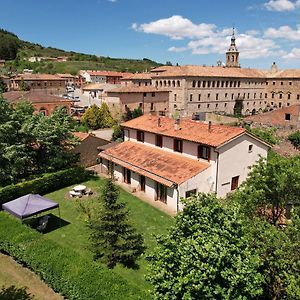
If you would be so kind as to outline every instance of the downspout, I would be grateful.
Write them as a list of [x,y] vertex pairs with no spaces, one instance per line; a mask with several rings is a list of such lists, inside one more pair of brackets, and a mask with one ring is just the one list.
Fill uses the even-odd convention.
[[215,182],[216,186],[215,187],[215,192],[217,196],[218,190],[218,181],[219,165],[219,153],[215,148],[214,152],[217,153],[217,158],[216,162],[217,160],[216,174],[216,178]]
[[174,184],[174,188],[176,189],[177,193],[177,202],[176,213],[180,212],[179,211],[179,188],[178,184]]

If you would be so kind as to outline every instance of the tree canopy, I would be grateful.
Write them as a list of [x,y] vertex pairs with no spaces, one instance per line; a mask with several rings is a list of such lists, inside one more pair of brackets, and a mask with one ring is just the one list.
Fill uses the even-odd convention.
[[115,123],[114,119],[112,117],[108,107],[106,103],[102,103],[101,108],[94,104],[86,110],[81,119],[82,123],[87,125],[90,128],[96,130],[102,128],[108,128],[112,127]]
[[76,138],[71,134],[73,123],[72,118],[68,115],[63,107],[56,109],[52,115],[48,117],[41,114],[34,114],[34,107],[28,102],[21,102],[13,107],[9,105],[6,101],[0,98],[0,185],[3,185],[16,182],[31,175],[63,169],[77,162],[77,156],[69,151],[77,142]]
[[199,194],[184,201],[185,206],[183,212],[177,215],[175,225],[171,229],[168,236],[158,238],[158,246],[149,258],[151,264],[148,278],[153,285],[156,299],[253,299],[262,293],[261,285],[264,277],[257,271],[261,263],[258,255],[251,250],[250,236],[247,231],[247,226],[236,207],[227,208],[222,205],[214,195]]

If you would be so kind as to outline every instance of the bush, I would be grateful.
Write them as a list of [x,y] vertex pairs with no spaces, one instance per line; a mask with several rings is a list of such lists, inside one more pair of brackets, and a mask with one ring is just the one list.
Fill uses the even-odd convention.
[[57,244],[53,241],[48,239],[32,229],[23,225],[17,220],[3,212],[0,212],[1,217],[0,230],[0,251],[6,253],[15,258],[15,260],[34,271],[38,275],[53,289],[69,299],[107,299],[111,300],[118,299],[147,299],[150,297],[137,287],[132,285],[119,275],[98,264],[94,263],[90,258],[80,254],[74,250]]
[[300,132],[299,130],[295,132],[294,133],[289,135],[288,138],[291,143],[292,143],[295,148],[300,149]]
[[245,127],[248,131],[249,132],[254,135],[266,142],[272,145],[274,145],[278,143],[278,139],[276,138],[275,133],[276,129],[274,128],[250,128],[250,126],[245,126]]
[[84,181],[88,178],[89,174],[83,167],[76,167],[64,170],[53,173],[48,173],[41,176],[32,180],[6,186],[0,189],[0,204],[2,204],[24,195],[31,193],[34,194],[45,194],[67,186],[80,182]]

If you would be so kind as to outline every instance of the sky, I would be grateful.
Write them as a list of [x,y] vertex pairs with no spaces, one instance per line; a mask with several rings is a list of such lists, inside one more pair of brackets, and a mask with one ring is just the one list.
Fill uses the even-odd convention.
[[197,65],[216,65],[218,60],[225,61],[225,53],[229,46],[233,26],[235,27],[237,48],[240,52],[240,63],[242,67],[268,69],[274,61],[280,69],[293,68],[300,68],[300,0],[255,0],[251,1],[239,0],[232,1],[216,0],[150,0],[16,0],[12,1],[0,0],[0,27],[16,34],[22,39],[48,46],[79,52],[104,56],[141,59],[146,58],[164,63],[168,61],[182,65],[192,64]]

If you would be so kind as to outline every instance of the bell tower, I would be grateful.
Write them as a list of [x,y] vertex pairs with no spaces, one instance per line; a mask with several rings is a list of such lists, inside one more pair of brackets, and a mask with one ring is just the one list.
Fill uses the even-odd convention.
[[230,47],[226,53],[226,67],[234,67],[238,68],[240,67],[239,62],[239,52],[237,48],[235,43],[236,39],[235,36],[235,28],[233,28],[233,32],[232,34]]

